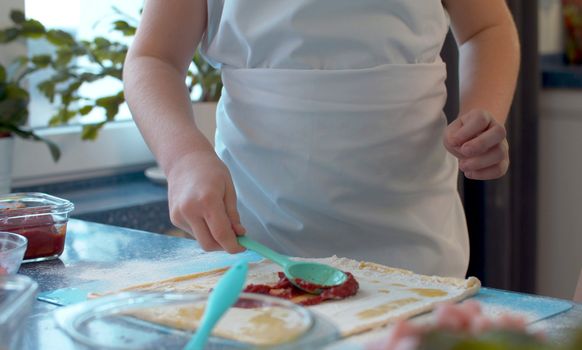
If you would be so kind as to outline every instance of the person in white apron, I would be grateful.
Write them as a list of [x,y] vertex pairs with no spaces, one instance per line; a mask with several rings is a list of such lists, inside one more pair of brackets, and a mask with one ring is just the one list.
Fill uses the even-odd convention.
[[[144,16],[126,63],[124,75],[128,102],[142,133],[168,176],[171,217],[176,225],[192,233],[205,249],[223,248],[233,253],[241,250],[234,235],[245,233],[278,251],[294,256],[317,257],[336,255],[409,269],[419,273],[462,277],[466,272],[469,256],[467,227],[456,184],[459,166],[472,179],[489,179],[504,175],[508,165],[504,123],[514,90],[518,58],[515,29],[503,0],[445,1],[375,0],[245,0],[173,1],[151,0],[146,3]],[[224,86],[217,110],[216,155],[195,127],[183,81],[189,60],[199,42],[205,58],[221,70]],[[464,79],[460,117],[448,127],[444,116],[446,68],[439,55],[449,27],[449,15],[462,50]],[[495,55],[488,40],[493,40],[506,53]]]

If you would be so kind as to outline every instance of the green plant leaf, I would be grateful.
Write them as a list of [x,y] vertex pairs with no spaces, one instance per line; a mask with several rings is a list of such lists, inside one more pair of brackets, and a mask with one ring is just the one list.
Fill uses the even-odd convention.
[[27,103],[23,100],[11,99],[7,99],[0,102],[0,120],[4,123],[20,126],[24,125],[26,123],[28,115],[27,107]]
[[118,20],[113,23],[113,26],[114,30],[119,31],[125,36],[131,36],[135,35],[136,31],[136,27],[135,26],[131,26],[127,21],[122,20]]
[[123,102],[123,95],[119,93],[118,94],[99,98],[97,99],[95,104],[100,107],[106,108],[112,105],[114,105],[119,104]]
[[46,39],[52,44],[59,47],[62,46],[74,46],[76,43],[74,37],[70,34],[64,31],[55,29],[52,29],[46,32]]
[[9,99],[17,99],[28,102],[29,100],[29,94],[27,90],[23,88],[16,84],[9,84],[8,83],[6,91],[8,100]]
[[53,126],[62,125],[68,123],[71,119],[75,117],[76,113],[75,112],[68,109],[66,105],[62,107],[57,111],[57,112],[49,121],[49,126]]
[[66,81],[72,78],[71,74],[72,72],[68,69],[65,68],[57,71],[50,77],[50,81],[55,84],[61,83]]
[[42,82],[37,85],[38,90],[46,97],[47,97],[52,104],[54,102],[55,94],[55,84],[52,80],[48,80]]
[[22,23],[22,34],[30,38],[39,38],[43,36],[44,33],[45,35],[46,30],[43,24],[36,20],[32,19],[29,19]]
[[115,30],[122,30],[128,28],[129,26],[128,22],[123,20],[118,20],[113,22],[113,26]]
[[100,49],[107,48],[110,46],[111,46],[111,42],[108,40],[102,37],[96,37],[93,41],[96,47],[96,48]]
[[84,43],[86,42],[81,42],[79,43],[74,44],[76,45],[70,46],[70,47],[75,57],[76,56],[86,56],[90,54],[89,50],[85,44]]
[[105,76],[102,74],[96,74],[88,72],[83,72],[79,77],[79,79],[84,81],[87,82],[93,82],[103,78]]
[[[192,59],[195,70],[192,74],[197,77],[197,84],[202,90],[202,96],[200,97],[200,101],[215,101],[220,98],[222,86],[219,72],[207,62],[203,58],[198,49]],[[191,83],[191,87],[195,86]]]
[[122,91],[115,95],[108,96],[97,99],[95,103],[96,105],[105,109],[107,121],[111,121],[114,120],[119,111],[119,106],[125,101],[123,91]]
[[61,103],[66,104],[64,105],[69,105],[73,102],[79,99],[77,98],[79,97],[75,96],[74,92],[66,92],[68,93],[63,93],[61,96]]
[[8,43],[13,41],[19,37],[21,33],[21,30],[17,28],[6,28],[8,29],[0,30],[0,43]]
[[66,92],[69,93],[73,93],[77,92],[80,87],[84,82],[82,80],[79,80],[72,82],[68,87]]
[[39,141],[45,143],[49,149],[49,151],[54,161],[57,162],[60,158],[61,154],[60,149],[57,144],[52,141],[40,136],[32,131],[10,125],[7,125],[0,123],[0,129],[4,129],[24,139],[31,139],[35,141]]
[[105,124],[104,122],[101,123],[84,125],[82,130],[81,137],[84,140],[94,140],[96,139],[98,135],[100,130]]
[[127,48],[118,51],[114,51],[111,56],[111,62],[115,64],[118,64],[118,71],[121,71],[124,62],[127,54]]
[[424,335],[417,350],[548,350],[552,349],[549,345],[529,334],[521,332],[505,330],[496,330],[477,336],[473,336],[469,334],[446,331],[433,331]]
[[36,55],[31,58],[31,62],[39,67],[43,68],[49,66],[51,63],[52,59],[50,55],[46,55],[42,54],[44,55]]
[[68,105],[74,101],[79,99],[78,95],[78,91],[79,87],[83,84],[83,80],[75,80],[77,81],[72,81],[69,85],[62,89],[58,89],[57,91],[60,95],[61,99],[61,103],[65,105]]
[[93,106],[89,105],[86,105],[82,107],[78,110],[78,113],[82,116],[84,116],[88,114],[93,110]]
[[18,56],[20,57],[16,57],[13,61],[12,64],[16,66],[25,66],[28,64],[29,60],[27,56]]
[[73,57],[73,51],[68,47],[62,47],[56,51],[56,58],[54,64],[59,67],[64,67],[68,65],[71,61]]
[[5,83],[7,78],[6,70],[4,66],[0,64],[0,83]]
[[12,21],[16,24],[21,24],[26,20],[25,16],[23,12],[19,10],[12,10],[10,14],[10,17]]
[[40,141],[43,141],[48,147],[52,157],[55,162],[57,162],[60,158],[61,154],[60,149],[57,144],[47,139],[41,138],[40,137]]

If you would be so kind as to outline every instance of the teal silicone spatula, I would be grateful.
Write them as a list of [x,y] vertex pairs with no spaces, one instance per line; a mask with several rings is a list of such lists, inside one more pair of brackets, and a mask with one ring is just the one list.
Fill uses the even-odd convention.
[[344,283],[347,279],[346,273],[334,267],[327,265],[313,262],[293,261],[289,257],[276,252],[257,242],[245,236],[237,237],[239,244],[246,248],[254,251],[264,257],[271,260],[282,267],[285,275],[295,286],[309,293],[316,294],[320,293],[322,287],[332,287]]
[[210,334],[215,325],[229,308],[237,301],[245,282],[248,270],[248,264],[244,261],[240,261],[231,267],[220,279],[210,294],[200,323],[194,335],[186,345],[183,350],[203,350]]

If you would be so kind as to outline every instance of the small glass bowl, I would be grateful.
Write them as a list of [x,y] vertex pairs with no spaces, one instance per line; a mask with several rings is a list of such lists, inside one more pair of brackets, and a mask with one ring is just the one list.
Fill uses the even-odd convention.
[[[181,293],[170,293],[132,292],[108,296],[69,306],[56,310],[54,314],[58,326],[82,349],[182,349],[192,337],[207,301],[207,294]],[[207,344],[207,349],[283,349],[318,348],[339,338],[339,332],[331,323],[304,308],[289,301],[264,295],[243,293],[236,304],[221,318]]]
[[0,275],[15,274],[20,267],[27,247],[27,239],[23,236],[9,232],[0,232]]
[[20,275],[8,275],[0,277],[0,348],[11,349],[21,349],[23,344],[24,321],[30,315],[38,289],[38,284],[29,277]]
[[64,249],[67,225],[70,212],[75,208],[70,201],[42,193],[13,193],[0,196],[0,230],[20,234],[28,239],[28,245],[24,257],[24,262],[40,261],[54,259],[61,255]]

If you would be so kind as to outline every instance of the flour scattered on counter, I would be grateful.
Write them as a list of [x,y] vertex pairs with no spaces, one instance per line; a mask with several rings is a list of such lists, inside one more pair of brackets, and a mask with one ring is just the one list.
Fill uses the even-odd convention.
[[496,319],[500,317],[505,314],[518,315],[522,317],[529,323],[538,318],[535,312],[528,311],[524,310],[517,310],[510,307],[506,307],[494,304],[484,304],[483,309],[484,314],[492,319]]
[[161,261],[136,260],[121,263],[113,267],[106,267],[98,266],[91,268],[84,268],[74,277],[86,281],[97,281],[102,285],[108,289],[120,289],[135,283],[141,283],[162,278],[168,275],[168,271],[173,267],[177,268],[185,262],[179,260],[169,261]]
[[[244,257],[249,261],[250,253],[244,253],[240,255],[232,255],[220,252],[208,253],[190,248],[167,251],[161,251],[159,260],[142,259],[123,261],[116,263],[96,263],[92,265],[72,265],[66,267],[68,278],[79,282],[71,281],[71,286],[80,287],[95,292],[113,291],[134,285],[208,270],[225,266]],[[87,284],[91,286],[87,288],[82,287]]]

